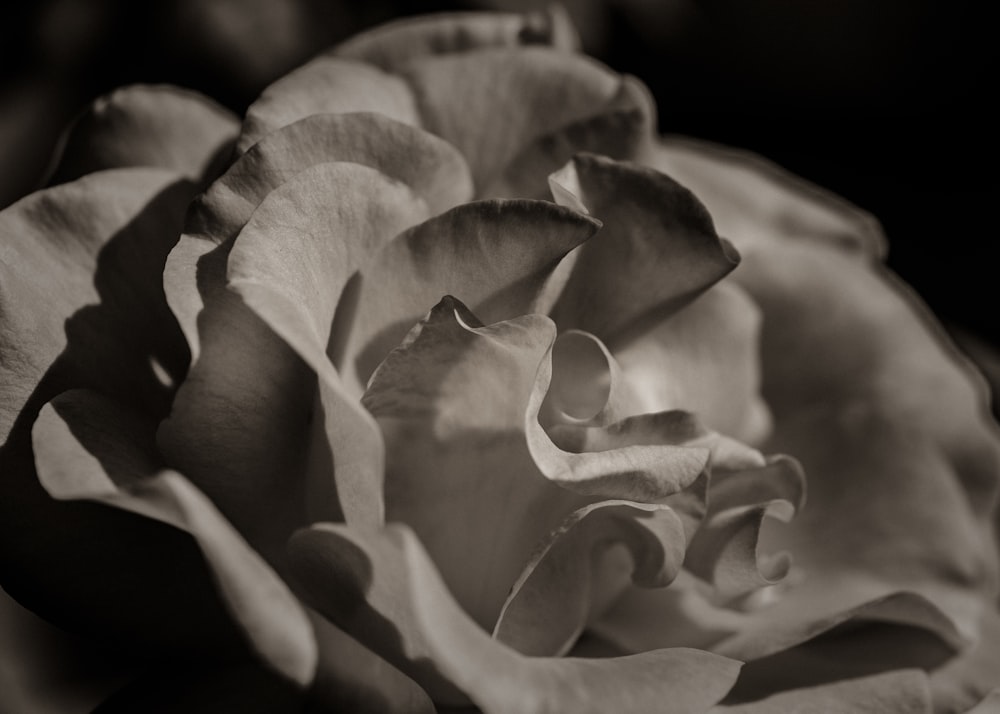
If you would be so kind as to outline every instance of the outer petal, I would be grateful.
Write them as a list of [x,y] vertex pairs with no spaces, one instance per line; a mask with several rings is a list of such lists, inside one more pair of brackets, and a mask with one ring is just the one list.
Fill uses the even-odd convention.
[[709,214],[691,193],[666,176],[646,168],[582,154],[549,179],[557,202],[593,215],[605,223],[601,235],[582,249],[573,274],[552,314],[562,328],[578,328],[592,332],[612,346],[648,326],[649,320],[656,322],[684,306],[733,269],[739,257],[728,243],[716,236]]
[[442,295],[455,295],[489,323],[533,312],[544,312],[548,308],[550,279],[561,259],[597,231],[598,222],[544,201],[487,201],[465,204],[409,230],[384,247],[360,276],[357,305],[339,361],[347,374],[356,374],[361,385],[365,384],[383,358]]
[[600,660],[525,658],[488,637],[457,607],[413,533],[401,526],[393,526],[379,533],[362,533],[326,523],[296,535],[291,544],[296,571],[309,599],[329,617],[344,624],[423,683],[438,704],[464,704],[466,696],[489,714],[558,711],[603,712],[655,712],[667,700],[676,712],[702,712],[720,699],[735,679],[739,663],[695,650],[663,650],[630,657]]
[[511,590],[493,632],[495,638],[524,654],[558,656],[568,652],[589,622],[620,594],[631,581],[646,587],[664,587],[675,577],[684,558],[685,534],[681,519],[666,505],[640,504],[621,501],[605,501],[582,508],[569,516],[535,553]]
[[419,532],[459,600],[483,627],[492,628],[505,596],[538,541],[575,509],[592,500],[619,499],[655,502],[686,487],[703,472],[710,449],[675,445],[671,419],[660,425],[631,424],[610,431],[601,449],[588,453],[569,453],[555,446],[538,423],[538,410],[550,379],[549,353],[555,328],[545,316],[530,315],[484,327],[456,300],[447,297],[411,332],[406,341],[386,358],[370,383],[363,402],[382,427],[387,443],[386,507],[388,519],[405,521]]
[[549,45],[566,51],[576,49],[578,40],[568,15],[559,5],[544,10],[520,14],[510,13],[482,13],[472,12],[444,13],[397,20],[358,34],[333,49],[334,54],[371,63],[387,71],[403,66],[412,59],[420,56],[456,53],[492,46]]
[[18,419],[27,427],[39,407],[58,392],[72,386],[94,386],[158,414],[170,403],[172,381],[182,375],[187,356],[175,324],[165,305],[158,278],[165,256],[178,235],[181,216],[193,190],[173,173],[150,169],[124,169],[93,174],[73,183],[44,190],[24,198],[0,214],[0,355],[0,439],[5,440]]
[[[244,632],[253,650],[279,673],[303,686],[313,679],[318,653],[312,629],[298,602],[272,570],[255,554],[205,497],[179,474],[159,469],[151,445],[154,425],[94,393],[74,390],[59,397],[43,409],[32,433],[37,455],[39,479],[48,493],[58,500],[92,500],[159,521],[189,533],[202,552],[231,615]],[[130,618],[114,611],[138,606],[146,613],[158,593],[146,592],[132,603],[120,598],[87,603],[115,620],[128,624]],[[115,582],[104,584],[113,593]]]
[[794,690],[773,695],[760,701],[736,706],[722,706],[712,710],[713,714],[783,714],[787,712],[820,712],[831,714],[930,714],[933,710],[929,693],[926,675],[918,670],[900,670],[902,671],[849,680],[811,688]]
[[480,192],[493,183],[510,161],[532,142],[578,120],[601,113],[601,109],[615,100],[621,85],[620,77],[588,58],[539,47],[519,49],[486,49],[470,53],[419,58],[400,71],[413,88],[423,126],[456,146],[469,161],[475,185]]
[[96,100],[72,126],[51,181],[56,184],[69,181],[98,170],[136,166],[157,167],[174,170],[199,184],[206,184],[218,175],[229,162],[239,129],[238,118],[216,102],[195,92],[167,85],[133,85],[124,87]]

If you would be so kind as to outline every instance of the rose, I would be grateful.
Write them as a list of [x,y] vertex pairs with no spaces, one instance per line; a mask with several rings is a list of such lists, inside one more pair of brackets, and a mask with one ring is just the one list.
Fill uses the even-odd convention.
[[[58,176],[78,180],[32,195],[4,215],[4,588],[56,623],[116,643],[111,680],[78,700],[81,707],[132,677],[108,706],[143,710],[168,680],[173,701],[289,710],[307,687],[312,704],[388,710],[474,703],[487,710],[703,711],[720,701],[749,710],[909,708],[967,709],[996,685],[995,547],[989,529],[998,450],[978,385],[917,304],[877,265],[879,234],[862,214],[752,158],[652,134],[652,108],[641,86],[565,49],[570,34],[558,17],[470,16],[416,20],[360,36],[272,85],[249,110],[243,127],[199,98],[167,89],[132,88],[100,104],[71,134]],[[802,504],[802,478],[794,461],[752,448],[801,458],[811,487],[810,503],[787,528],[773,523]],[[209,664],[207,675],[177,667],[195,653]],[[713,217],[677,182],[635,161],[668,171],[705,201]],[[248,660],[279,676],[241,677]],[[148,661],[115,672],[121,653]],[[468,203],[474,195],[537,199]],[[209,185],[186,212],[194,181]],[[561,658],[625,652],[627,659]],[[238,159],[216,165],[235,139]]]

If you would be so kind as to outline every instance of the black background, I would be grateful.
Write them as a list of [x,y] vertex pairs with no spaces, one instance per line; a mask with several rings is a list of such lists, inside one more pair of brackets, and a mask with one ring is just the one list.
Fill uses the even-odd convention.
[[[937,0],[667,0],[621,0],[603,3],[568,2],[567,9],[578,18],[587,49],[616,68],[643,78],[657,97],[661,130],[687,134],[752,149],[837,192],[878,216],[890,239],[890,266],[911,282],[946,322],[1000,345],[1000,321],[995,316],[997,284],[992,256],[997,237],[993,212],[998,203],[998,112],[991,102],[997,92],[997,35],[984,3]],[[0,206],[36,188],[58,133],[85,103],[116,86],[132,82],[171,82],[203,91],[240,113],[265,85],[322,48],[365,27],[396,16],[446,9],[473,9],[487,3],[371,1],[360,5],[330,0],[51,0],[7,6],[0,18]],[[521,9],[531,2],[495,0],[489,4]]]

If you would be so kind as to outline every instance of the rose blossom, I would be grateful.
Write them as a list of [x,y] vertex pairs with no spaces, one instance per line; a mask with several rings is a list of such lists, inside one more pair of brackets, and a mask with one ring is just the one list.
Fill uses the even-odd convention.
[[885,248],[876,224],[862,212],[752,156],[654,133],[654,109],[642,85],[574,52],[572,32],[559,14],[434,16],[386,25],[334,48],[267,88],[240,123],[204,98],[168,87],[130,87],[97,102],[71,131],[52,185],[2,212],[2,585],[22,605],[77,635],[70,641],[9,602],[2,700],[12,710],[84,710],[105,698],[107,710],[183,709],[428,711],[473,705],[485,711],[962,711],[996,702],[1000,659],[994,507],[1000,447],[980,381],[915,297],[880,265]]

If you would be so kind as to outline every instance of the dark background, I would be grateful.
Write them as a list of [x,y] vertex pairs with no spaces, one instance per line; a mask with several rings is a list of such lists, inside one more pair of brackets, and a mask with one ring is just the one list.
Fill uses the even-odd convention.
[[[586,48],[617,69],[642,77],[657,97],[661,128],[752,149],[854,201],[880,218],[890,239],[890,265],[915,287],[949,325],[1000,345],[1000,323],[994,312],[997,284],[992,256],[997,237],[992,213],[997,204],[998,112],[990,103],[997,91],[997,43],[985,2],[935,0],[620,0],[602,3],[567,0],[566,7],[579,23]],[[199,89],[240,113],[266,84],[328,45],[384,19],[421,12],[495,6],[517,9],[540,4],[522,0],[442,2],[291,0],[50,0],[6,6],[0,15],[0,205],[6,205],[37,187],[58,133],[87,101],[119,85],[132,82],[168,82]]]

